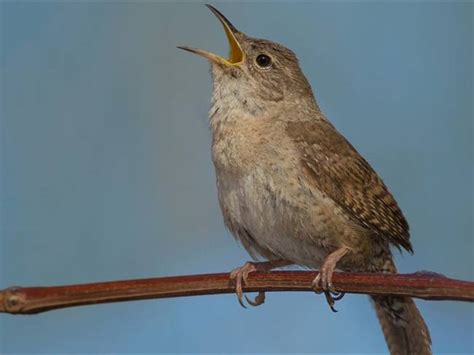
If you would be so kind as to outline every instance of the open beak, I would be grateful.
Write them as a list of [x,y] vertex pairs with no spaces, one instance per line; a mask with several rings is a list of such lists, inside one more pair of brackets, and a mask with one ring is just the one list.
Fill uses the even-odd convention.
[[244,59],[244,54],[242,49],[236,38],[235,34],[239,32],[226,17],[215,8],[213,6],[206,4],[206,5],[211,11],[219,20],[222,24],[224,28],[228,40],[230,51],[229,58],[227,59],[215,54],[199,49],[183,46],[179,46],[178,48],[194,53],[203,57],[213,62],[226,65],[233,66],[238,65],[242,63]]

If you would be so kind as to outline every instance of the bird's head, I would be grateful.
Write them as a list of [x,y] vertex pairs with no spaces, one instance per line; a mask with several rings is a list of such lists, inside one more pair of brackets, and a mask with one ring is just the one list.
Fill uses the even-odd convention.
[[238,100],[243,100],[252,108],[257,109],[266,103],[277,103],[305,101],[314,102],[313,95],[309,84],[301,70],[296,55],[289,49],[277,43],[263,39],[252,38],[239,31],[224,15],[211,5],[206,5],[223,25],[228,40],[230,51],[228,59],[201,49],[182,46],[178,48],[197,54],[209,60],[212,66],[212,71],[214,82],[214,94],[227,95],[233,96]]

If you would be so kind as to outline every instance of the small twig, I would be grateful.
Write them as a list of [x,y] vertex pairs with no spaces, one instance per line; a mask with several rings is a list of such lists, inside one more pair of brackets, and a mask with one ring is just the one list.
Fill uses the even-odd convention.
[[[13,287],[0,291],[0,313],[23,314],[30,314],[43,312],[55,309],[91,304],[159,298],[190,296],[212,294],[234,293],[234,287],[227,273],[211,274],[117,281],[63,286],[39,287]],[[373,274],[351,273],[334,273],[333,282],[336,289],[341,292],[377,295],[399,295],[431,300],[441,300],[474,301],[474,282],[450,279],[439,274],[428,272],[420,272],[412,274]],[[315,276],[315,272],[307,271],[279,271],[267,273],[256,272],[251,274],[244,290],[248,292],[299,291],[313,291],[311,283]]]

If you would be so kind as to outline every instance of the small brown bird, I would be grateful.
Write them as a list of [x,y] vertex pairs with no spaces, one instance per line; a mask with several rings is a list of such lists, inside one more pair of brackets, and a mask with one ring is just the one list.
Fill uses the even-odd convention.
[[[219,203],[227,226],[255,260],[263,258],[266,262],[250,262],[232,272],[231,277],[236,281],[236,291],[242,305],[242,286],[251,272],[258,270],[265,271],[291,263],[321,270],[314,282],[315,289],[325,291],[329,302],[333,304],[331,279],[335,268],[346,271],[396,273],[390,245],[412,252],[408,225],[396,202],[381,179],[368,163],[325,117],[314,98],[311,87],[301,70],[296,56],[292,51],[277,43],[250,37],[239,31],[214,7],[207,5],[223,25],[230,45],[229,59],[198,49],[179,47],[207,58],[211,63],[213,82],[213,95],[210,113],[210,124],[212,132],[212,155],[216,173]],[[385,296],[371,296],[391,354],[431,354],[431,342],[428,329],[413,300],[405,297]],[[263,293],[254,301],[248,301],[254,305],[262,303]]]

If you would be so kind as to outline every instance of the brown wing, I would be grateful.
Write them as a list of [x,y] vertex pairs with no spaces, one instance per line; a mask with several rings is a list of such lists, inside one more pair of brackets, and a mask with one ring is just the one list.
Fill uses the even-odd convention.
[[315,121],[293,122],[288,123],[287,132],[294,140],[301,154],[302,163],[311,176],[314,177],[314,182],[318,188],[337,203],[348,215],[355,222],[361,226],[371,230],[376,234],[387,239],[398,247],[402,247],[411,252],[412,248],[409,239],[409,227],[402,213],[395,200],[379,176],[353,147],[328,121],[322,120]]

